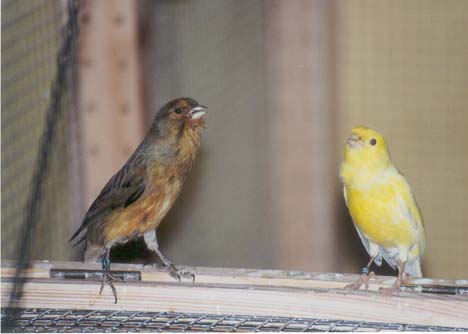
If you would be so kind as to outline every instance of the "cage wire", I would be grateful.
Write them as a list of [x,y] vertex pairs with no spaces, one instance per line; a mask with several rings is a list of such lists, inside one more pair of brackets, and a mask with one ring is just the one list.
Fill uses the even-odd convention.
[[[468,328],[459,328],[439,326],[427,326],[407,324],[342,320],[282,317],[188,313],[168,312],[142,312],[134,311],[86,310],[40,309],[24,309],[16,315],[14,332],[337,332],[418,331],[431,332],[466,331]],[[2,311],[2,317],[11,317],[8,311]]]
[[20,298],[24,281],[19,279],[22,271],[27,267],[33,253],[40,249],[41,256],[52,258],[63,251],[59,245],[67,247],[66,243],[50,242],[69,234],[63,221],[70,218],[70,208],[69,141],[69,128],[70,114],[72,98],[72,80],[75,46],[78,30],[77,18],[79,2],[74,0],[64,1],[41,0],[33,1],[2,1],[2,182],[2,257],[17,260],[16,271],[13,289],[9,301],[10,306]]
[[[48,143],[50,155],[46,157],[48,169],[40,172],[45,191],[37,200],[41,201],[40,209],[34,217],[37,221],[33,249],[34,253],[39,253],[45,257],[53,259],[58,254],[67,254],[66,245],[61,249],[57,249],[50,241],[68,232],[63,221],[70,216],[70,204],[69,197],[70,183],[68,151],[69,147],[68,132],[70,114],[66,113],[54,119],[46,120],[48,109],[52,109],[53,82],[58,80],[56,69],[56,60],[62,37],[62,32],[66,15],[66,2],[43,0],[34,2],[28,1],[2,1],[2,170],[2,259],[17,259],[19,254],[16,241],[20,232],[20,227],[25,218],[27,200],[30,195],[33,175],[40,176],[35,170],[42,135],[46,129],[47,122],[54,122],[52,141]],[[70,100],[69,88],[64,85],[60,88],[62,97],[53,103],[66,108]]]

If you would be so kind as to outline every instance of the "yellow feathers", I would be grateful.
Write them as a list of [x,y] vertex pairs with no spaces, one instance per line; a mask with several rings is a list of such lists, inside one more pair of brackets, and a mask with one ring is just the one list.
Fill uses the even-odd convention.
[[355,127],[345,145],[344,158],[341,168],[341,177],[344,187],[345,200],[357,231],[372,260],[378,265],[382,263],[382,256],[393,268],[398,267],[401,275],[405,270],[412,276],[422,276],[420,262],[424,251],[425,243],[424,230],[422,218],[409,186],[405,179],[394,166],[391,161],[385,139],[376,131],[363,127]]

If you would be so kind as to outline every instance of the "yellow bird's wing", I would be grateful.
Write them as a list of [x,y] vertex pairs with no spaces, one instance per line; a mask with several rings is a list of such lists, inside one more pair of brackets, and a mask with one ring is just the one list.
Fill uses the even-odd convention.
[[346,186],[343,186],[343,194],[345,201],[346,206],[348,207],[347,197],[347,193]]
[[[382,254],[380,251],[380,247],[365,237],[358,227],[354,222],[353,218],[351,217],[353,221],[353,224],[361,240],[361,241],[370,257],[375,256],[374,262],[377,266],[381,266],[382,262]],[[346,186],[344,186],[343,189],[343,193],[346,205],[347,206],[348,206],[347,197],[347,193]]]
[[394,181],[395,182],[396,196],[401,210],[403,214],[408,220],[417,233],[418,237],[418,244],[420,251],[421,256],[424,252],[425,244],[425,238],[424,225],[422,217],[418,206],[415,200],[410,187],[405,178],[401,173],[398,173]]

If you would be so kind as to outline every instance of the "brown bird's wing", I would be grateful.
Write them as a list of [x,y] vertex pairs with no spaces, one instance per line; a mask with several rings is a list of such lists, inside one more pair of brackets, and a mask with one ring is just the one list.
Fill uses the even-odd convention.
[[[94,201],[85,216],[81,225],[72,236],[69,241],[73,240],[91,224],[100,222],[105,215],[115,210],[127,207],[139,199],[146,189],[146,171],[143,156],[133,156],[108,182]],[[75,242],[73,246],[75,246],[86,239],[86,233],[82,238]]]

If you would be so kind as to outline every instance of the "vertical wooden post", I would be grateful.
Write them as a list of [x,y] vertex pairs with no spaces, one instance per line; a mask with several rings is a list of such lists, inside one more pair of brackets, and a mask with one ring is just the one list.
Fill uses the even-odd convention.
[[80,108],[80,132],[82,143],[82,165],[84,173],[84,211],[96,196],[109,178],[115,173],[131,154],[143,137],[143,112],[141,95],[140,66],[137,32],[137,2],[122,0],[83,0],[80,21],[79,58],[79,95],[78,100]]
[[336,252],[334,195],[338,179],[334,140],[334,116],[332,108],[331,33],[331,15],[333,2],[324,0],[315,1],[294,0],[268,2],[266,22],[266,38],[267,50],[274,50],[267,55],[267,77],[270,95],[267,99],[269,114],[272,162],[271,167],[271,220],[277,245],[276,262],[283,268],[323,271],[335,270],[334,261]]

